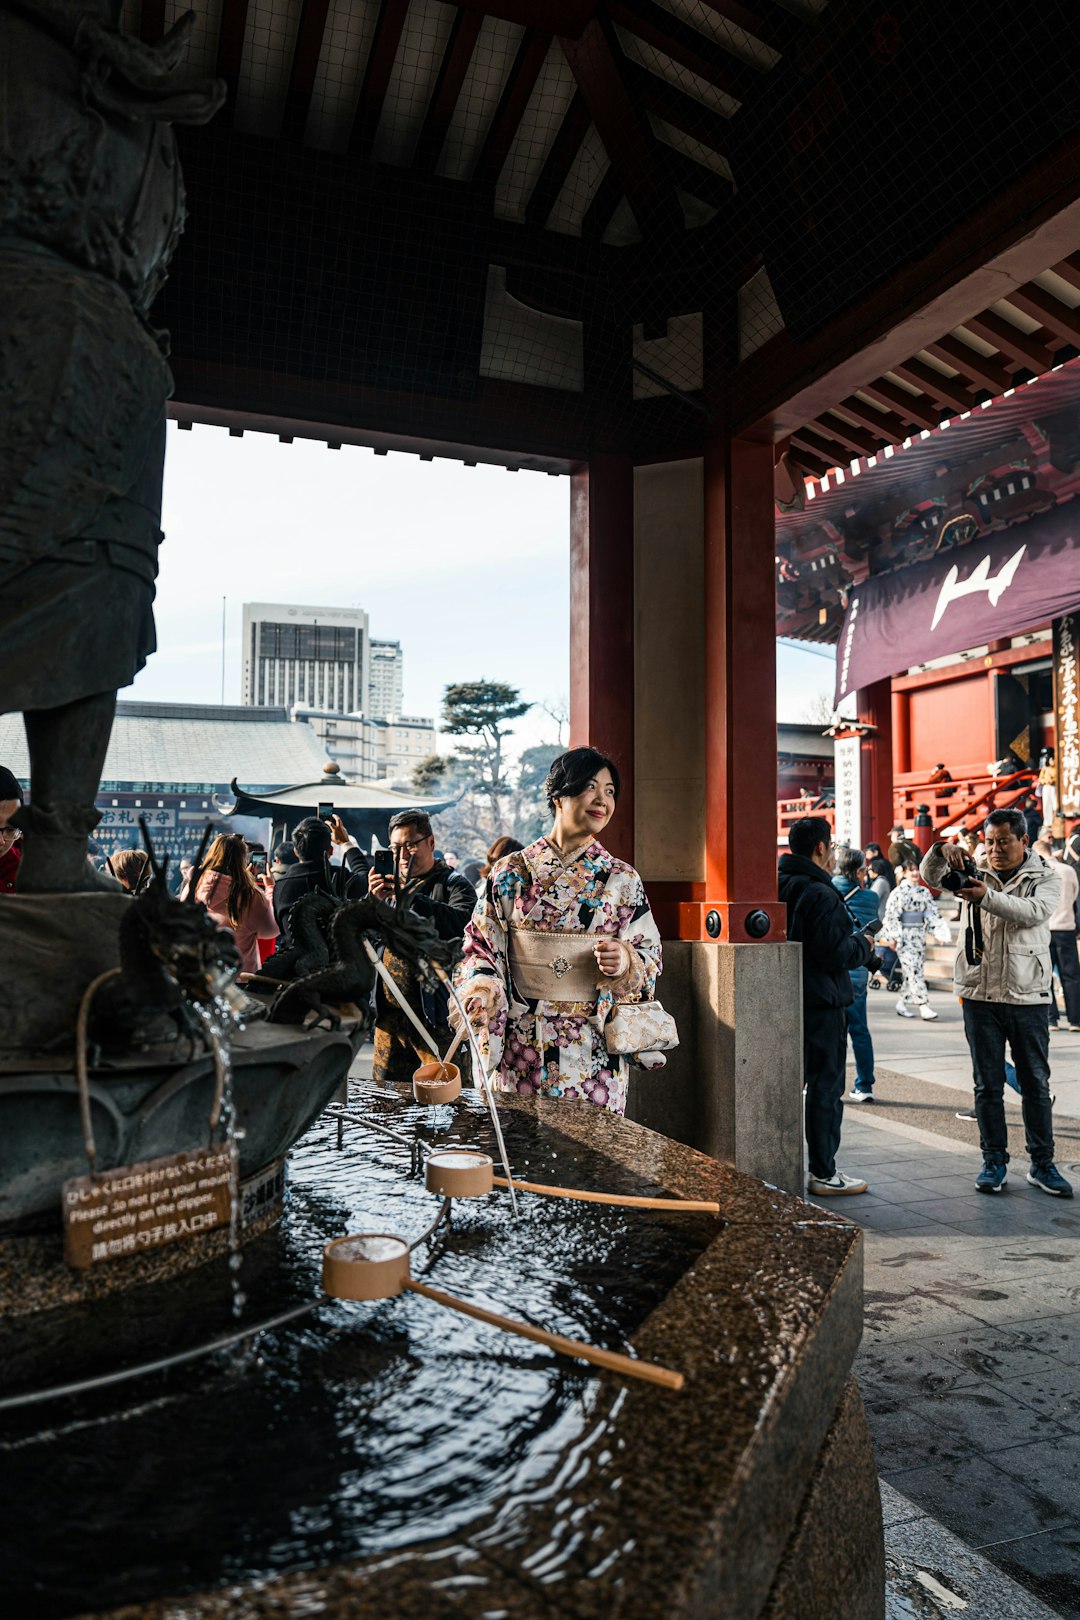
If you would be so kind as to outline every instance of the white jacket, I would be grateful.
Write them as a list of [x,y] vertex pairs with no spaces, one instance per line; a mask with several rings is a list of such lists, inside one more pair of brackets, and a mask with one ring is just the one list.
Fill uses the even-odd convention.
[[1078,894],[1078,877],[1075,867],[1055,859],[1050,863],[1061,881],[1061,892],[1059,902],[1056,910],[1049,920],[1048,925],[1051,932],[1060,931],[1076,932],[1075,905]]
[[[1058,906],[1061,882],[1052,865],[1031,851],[1004,885],[988,865],[977,861],[978,876],[988,887],[980,905],[963,904],[954,972],[954,989],[960,997],[974,1000],[1026,1005],[1051,1003],[1051,969],[1049,920]],[[927,883],[937,888],[948,866],[937,845],[925,855],[919,870]],[[984,946],[981,959],[969,963],[967,949],[976,911],[981,925]]]

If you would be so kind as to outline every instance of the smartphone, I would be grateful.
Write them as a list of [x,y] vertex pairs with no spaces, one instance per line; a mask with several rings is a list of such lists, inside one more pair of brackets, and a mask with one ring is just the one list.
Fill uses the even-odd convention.
[[394,872],[394,852],[390,849],[380,848],[374,851],[372,859],[372,868],[375,874],[385,877],[392,877]]
[[265,853],[257,852],[252,854],[249,862],[249,866],[252,872],[256,875],[264,875],[267,869],[267,857]]
[[869,936],[874,937],[881,931],[883,924],[882,919],[874,919],[865,925],[862,931]]
[[317,815],[318,819],[327,822],[331,821],[335,815],[333,803],[319,803],[317,807]]

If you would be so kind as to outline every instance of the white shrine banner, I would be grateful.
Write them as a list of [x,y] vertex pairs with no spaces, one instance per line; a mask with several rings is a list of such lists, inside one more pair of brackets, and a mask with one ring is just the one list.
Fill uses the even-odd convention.
[[836,739],[834,744],[836,827],[836,842],[862,848],[861,759],[861,736],[855,735]]

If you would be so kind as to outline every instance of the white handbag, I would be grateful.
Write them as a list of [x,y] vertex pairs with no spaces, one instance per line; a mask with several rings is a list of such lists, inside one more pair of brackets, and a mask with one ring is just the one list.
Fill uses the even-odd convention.
[[605,1045],[610,1054],[626,1058],[637,1067],[651,1069],[662,1067],[666,1060],[663,1053],[678,1047],[679,1039],[675,1021],[657,1000],[638,1002],[619,1002],[614,1004],[605,1025]]

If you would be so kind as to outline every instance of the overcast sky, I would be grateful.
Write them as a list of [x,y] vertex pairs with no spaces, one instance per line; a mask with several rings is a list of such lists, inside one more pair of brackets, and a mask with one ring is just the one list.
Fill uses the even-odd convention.
[[[242,603],[248,600],[361,607],[369,613],[372,636],[403,642],[405,712],[437,717],[446,683],[483,678],[506,681],[537,703],[565,698],[569,688],[568,605],[569,479],[395,454],[379,457],[369,450],[297,440],[289,446],[258,432],[232,439],[224,429],[197,426],[183,433],[169,423],[156,617],[159,649],[124,697],[181,702],[219,702],[222,695],[222,601],[225,597],[225,702],[240,701]],[[815,691],[832,691],[832,662],[817,655],[778,648],[780,719],[801,720]],[[552,722],[537,708],[516,727],[519,746],[554,738]]]

